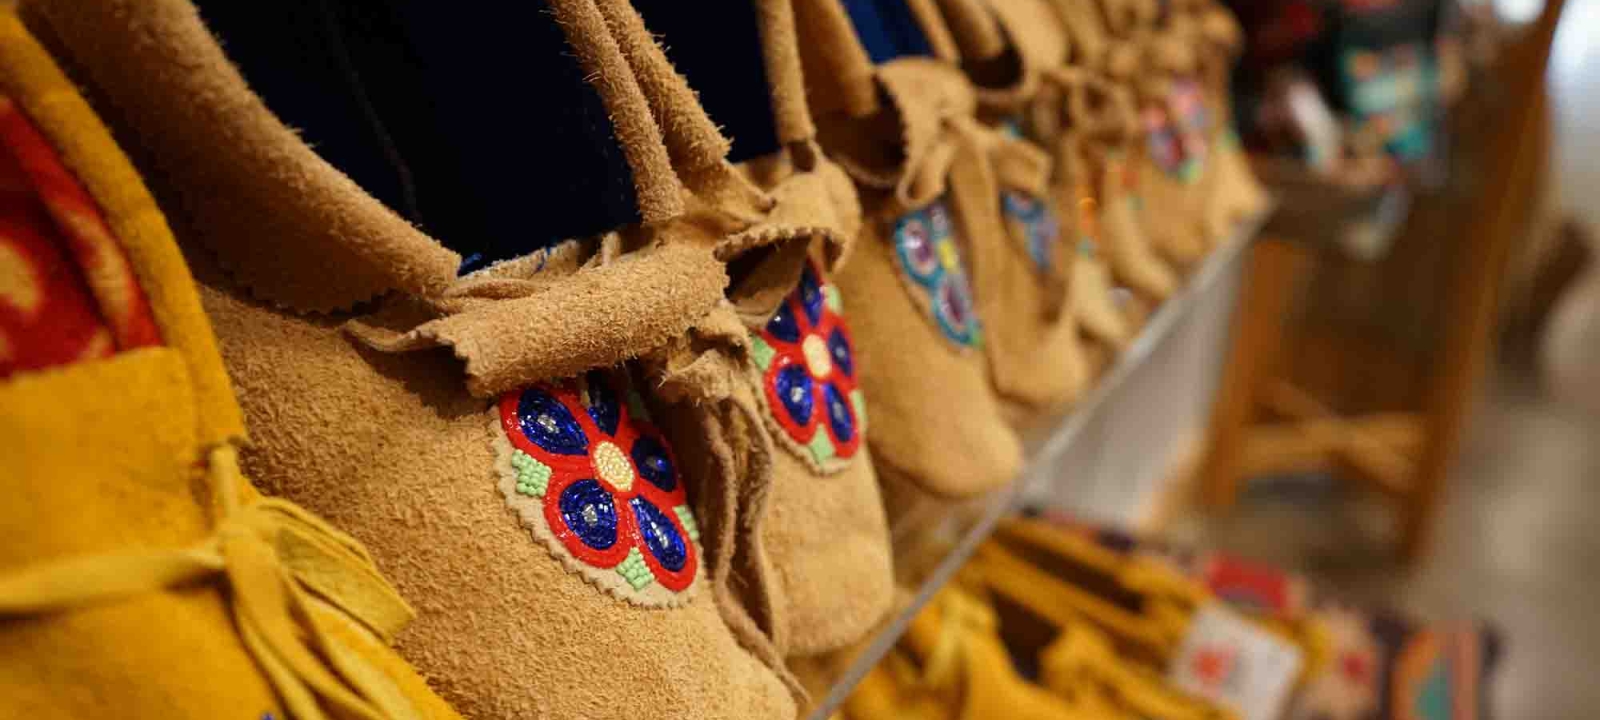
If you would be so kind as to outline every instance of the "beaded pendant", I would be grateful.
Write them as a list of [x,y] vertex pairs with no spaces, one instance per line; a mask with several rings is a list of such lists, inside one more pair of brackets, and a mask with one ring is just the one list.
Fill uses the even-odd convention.
[[535,537],[570,569],[615,596],[644,605],[670,605],[682,602],[698,576],[697,528],[672,451],[664,437],[653,426],[640,398],[623,379],[624,373],[589,372],[580,378],[534,385],[502,394],[496,408],[495,436],[502,493]]
[[902,216],[895,223],[892,236],[897,261],[914,292],[926,302],[936,324],[949,341],[962,348],[976,347],[981,341],[981,328],[975,313],[970,284],[956,244],[951,214],[945,201],[941,199],[925,207]]
[[839,469],[858,453],[865,428],[864,398],[858,388],[853,348],[837,288],[822,281],[821,270],[811,262],[802,271],[798,286],[784,300],[765,326],[751,335],[752,356],[762,373],[762,386],[770,419],[780,428],[783,444],[814,465],[815,469],[826,472]]

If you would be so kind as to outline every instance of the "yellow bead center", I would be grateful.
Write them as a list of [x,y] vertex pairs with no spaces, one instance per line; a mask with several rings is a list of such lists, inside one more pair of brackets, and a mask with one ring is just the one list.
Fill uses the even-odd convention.
[[946,242],[936,245],[937,253],[942,267],[947,271],[953,271],[959,267],[959,260],[956,249],[953,243]]
[[807,335],[802,344],[802,349],[806,362],[807,367],[812,376],[818,379],[826,378],[831,372],[832,365],[830,352],[824,340],[819,335]]
[[629,491],[634,481],[634,472],[631,464],[624,452],[616,445],[608,441],[602,441],[593,452],[593,463],[599,478],[618,490],[625,492]]

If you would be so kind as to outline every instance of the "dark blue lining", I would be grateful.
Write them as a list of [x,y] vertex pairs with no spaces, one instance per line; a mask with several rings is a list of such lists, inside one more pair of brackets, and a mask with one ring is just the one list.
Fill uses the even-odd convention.
[[475,10],[429,0],[285,0],[271,4],[199,0],[202,15],[254,89],[286,124],[296,128],[318,153],[385,204],[468,258],[463,271],[551,246],[566,238],[591,235],[640,220],[632,175],[601,97],[587,82],[560,26],[543,2],[497,4]]
[[899,57],[908,56],[929,56],[933,55],[931,45],[909,8],[902,0],[843,0],[857,35],[874,64],[880,64]]
[[777,152],[779,145],[754,0],[725,0],[697,5],[691,13],[680,0],[634,0],[633,5],[644,19],[649,31],[659,39],[672,63],[696,91],[705,110],[731,140],[730,160],[736,162]]

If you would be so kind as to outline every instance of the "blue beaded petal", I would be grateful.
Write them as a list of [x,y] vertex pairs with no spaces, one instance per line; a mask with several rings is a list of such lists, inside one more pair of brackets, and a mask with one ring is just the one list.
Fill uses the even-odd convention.
[[609,435],[615,435],[620,419],[620,406],[615,395],[600,371],[591,371],[586,375],[587,383],[588,404],[587,411],[600,430]]
[[673,466],[665,449],[660,442],[650,436],[641,436],[635,442],[631,451],[631,456],[638,473],[648,481],[663,491],[670,492],[676,490],[677,481]]
[[518,402],[517,414],[521,431],[530,441],[549,452],[562,455],[583,455],[587,453],[587,439],[585,433],[567,408],[555,399],[539,389],[530,387],[524,390]]
[[812,380],[807,370],[799,365],[790,365],[779,370],[774,380],[776,393],[786,411],[798,426],[807,426],[811,418],[814,402],[812,388]]
[[963,276],[955,275],[950,277],[938,288],[934,301],[935,313],[948,335],[964,344],[970,333],[971,321],[971,307]]
[[803,269],[798,289],[801,307],[813,327],[821,321],[824,303],[824,299],[819,280],[813,272],[810,266]]
[[1005,191],[1002,195],[1002,207],[1007,216],[1024,225],[1029,255],[1040,271],[1048,271],[1053,263],[1054,253],[1059,236],[1059,225],[1054,215],[1044,203],[1015,191]]
[[853,421],[847,402],[836,386],[830,383],[824,386],[824,394],[827,407],[827,419],[837,440],[842,443],[850,442],[854,432]]
[[849,343],[841,329],[835,328],[826,340],[833,363],[845,377],[854,377],[853,356]]
[[799,342],[801,332],[786,298],[781,304],[767,325],[768,332],[778,339],[788,342]]
[[614,545],[617,540],[618,520],[613,498],[597,480],[585,479],[573,483],[563,490],[559,502],[560,513],[565,523],[579,538],[586,545],[597,550],[605,550]]
[[687,551],[685,543],[677,529],[660,509],[642,497],[635,497],[630,503],[638,523],[641,538],[647,550],[660,562],[661,566],[672,572],[679,572],[684,566],[687,559]]

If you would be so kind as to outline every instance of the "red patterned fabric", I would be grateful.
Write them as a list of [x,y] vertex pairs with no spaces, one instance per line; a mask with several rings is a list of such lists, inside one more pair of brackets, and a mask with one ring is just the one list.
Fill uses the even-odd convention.
[[1268,617],[1283,619],[1294,619],[1303,616],[1307,609],[1304,604],[1307,594],[1304,579],[1275,567],[1250,562],[1225,554],[1211,554],[1202,559],[1197,575],[1220,598],[1237,608]]
[[127,258],[93,200],[61,162],[53,148],[11,99],[0,95],[0,379],[20,372],[106,357],[118,351],[162,344],[146,296],[134,277]]

